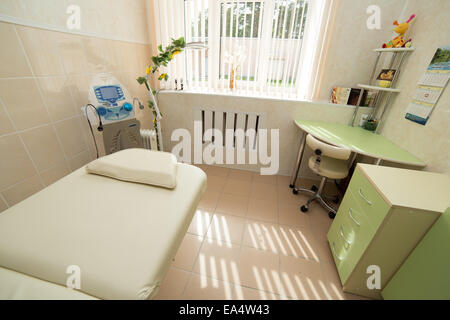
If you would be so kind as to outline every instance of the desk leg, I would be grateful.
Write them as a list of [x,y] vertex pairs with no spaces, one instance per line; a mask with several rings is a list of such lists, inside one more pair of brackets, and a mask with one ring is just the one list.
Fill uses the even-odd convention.
[[306,137],[306,132],[303,132],[299,148],[297,157],[296,164],[294,168],[293,174],[292,174],[290,183],[289,187],[291,188],[295,188],[295,183],[297,179],[301,163],[305,147]]

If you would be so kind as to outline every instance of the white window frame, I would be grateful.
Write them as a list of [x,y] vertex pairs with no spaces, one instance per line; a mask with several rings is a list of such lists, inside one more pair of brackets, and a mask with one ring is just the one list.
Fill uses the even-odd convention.
[[[328,25],[337,0],[308,0],[308,10],[305,24],[304,35],[299,45],[290,43],[290,47],[285,47],[288,52],[286,60],[288,64],[274,70],[276,75],[280,69],[282,76],[282,86],[272,85],[267,80],[269,75],[273,75],[273,64],[268,62],[272,52],[284,52],[272,41],[273,12],[280,3],[275,0],[185,0],[151,0],[154,4],[154,9],[158,11],[155,18],[155,27],[158,43],[168,44],[172,37],[185,36],[187,42],[191,42],[190,14],[197,16],[200,9],[208,5],[208,44],[209,48],[207,69],[208,73],[208,81],[198,81],[200,74],[205,78],[205,51],[184,53],[167,67],[170,79],[184,79],[185,89],[192,91],[225,92],[230,93],[228,77],[229,72],[225,72],[221,80],[220,75],[225,63],[221,59],[221,20],[226,17],[226,9],[221,17],[221,8],[223,4],[261,3],[262,8],[261,27],[257,26],[259,35],[258,44],[252,43],[251,45],[259,46],[259,41],[261,46],[257,51],[249,50],[252,61],[257,60],[256,66],[249,65],[243,69],[247,76],[255,76],[251,81],[249,77],[245,80],[235,81],[238,88],[235,94],[244,95],[273,96],[306,99],[311,99],[317,89],[321,74],[326,49]],[[286,39],[293,39],[292,33],[295,29],[295,20],[291,20],[294,29],[287,29],[287,23],[284,19],[283,28],[291,35]],[[164,89],[173,89],[173,82],[162,84]],[[287,86],[290,77],[295,80],[295,85]],[[195,74],[195,81],[186,77],[191,74]],[[205,35],[203,31],[200,38],[205,41]],[[203,15],[200,23],[205,24]],[[202,59],[193,61],[197,56]],[[231,44],[235,41],[227,38]],[[287,42],[282,42],[283,49]],[[292,69],[297,73],[292,76]],[[199,30],[196,24],[193,29]],[[222,27],[226,30],[226,22]],[[255,28],[252,22],[250,28]]]
[[[252,81],[244,80],[236,81],[239,88],[245,87],[248,93],[249,86],[252,87],[254,92],[271,90],[271,92],[282,91],[289,95],[292,95],[299,91],[300,85],[300,81],[296,80],[296,85],[291,87],[283,86],[278,89],[273,88],[267,83],[268,76],[272,71],[268,62],[270,55],[270,45],[272,40],[273,13],[276,8],[276,2],[272,0],[209,0],[209,33],[210,43],[210,60],[209,76],[212,78],[208,80],[213,83],[213,87],[217,89],[217,83],[224,80],[220,78],[220,53],[221,32],[220,28],[222,17],[220,17],[221,9],[222,5],[228,3],[259,3],[263,6],[262,13],[262,28],[260,38],[258,38],[262,46],[257,57],[257,65],[255,69],[255,79]],[[312,5],[316,0],[308,1],[308,13],[306,17],[306,26],[311,22],[309,11]],[[301,79],[301,74],[300,62],[294,61],[297,69],[296,79]],[[303,42],[299,45],[301,54],[305,38],[297,40]],[[220,88],[226,91],[227,85],[221,84]],[[303,57],[310,57],[310,54]]]

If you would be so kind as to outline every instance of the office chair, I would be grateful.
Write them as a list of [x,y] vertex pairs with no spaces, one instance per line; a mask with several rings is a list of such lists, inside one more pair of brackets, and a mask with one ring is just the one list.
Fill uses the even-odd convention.
[[301,188],[296,188],[294,193],[301,192],[306,192],[314,195],[301,208],[301,212],[307,212],[311,203],[317,200],[325,209],[329,210],[329,216],[332,220],[336,215],[336,210],[331,207],[325,200],[325,196],[322,193],[328,178],[329,179],[342,179],[347,177],[349,171],[348,164],[348,160],[351,154],[351,150],[334,146],[323,142],[308,134],[306,140],[306,144],[314,151],[314,155],[309,158],[308,165],[311,170],[322,177],[318,188],[313,187],[312,190]]

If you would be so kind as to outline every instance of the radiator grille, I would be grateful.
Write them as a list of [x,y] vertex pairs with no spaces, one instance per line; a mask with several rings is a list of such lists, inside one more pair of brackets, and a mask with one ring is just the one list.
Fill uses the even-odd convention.
[[[239,111],[228,111],[205,108],[198,108],[193,111],[195,112],[194,119],[196,121],[200,121],[202,125],[202,136],[204,137],[206,131],[210,129],[215,129],[221,132],[223,139],[222,143],[224,147],[229,147],[244,146],[248,150],[256,148],[259,135],[258,134],[259,130],[266,129],[266,113],[259,113]],[[233,134],[231,137],[232,141],[227,141],[228,137],[226,135],[226,130],[232,130]],[[244,136],[236,134],[237,130],[242,130],[245,134]],[[212,138],[213,143],[217,143],[214,134]],[[252,135],[250,130],[254,130],[255,135]],[[203,138],[203,143],[206,143]],[[243,141],[237,139],[244,139]]]
[[140,132],[141,138],[142,136],[143,144],[145,149],[153,150],[157,150],[157,138],[155,130],[143,129],[141,129]]

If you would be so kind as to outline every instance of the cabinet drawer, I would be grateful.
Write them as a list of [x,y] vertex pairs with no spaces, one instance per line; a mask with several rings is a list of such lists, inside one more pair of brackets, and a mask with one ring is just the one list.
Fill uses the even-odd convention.
[[347,192],[344,197],[334,221],[328,233],[328,238],[341,281],[344,283],[360,259],[363,253],[369,244],[375,233],[376,229],[372,227],[372,223],[362,211],[351,192]]
[[377,229],[385,217],[389,210],[389,206],[373,186],[367,179],[361,171],[357,168],[354,172],[350,183],[347,192],[350,191],[353,195],[356,202],[361,209],[362,213],[366,215],[371,222],[374,229]]
[[362,210],[352,193],[349,194],[352,201],[345,213],[347,214],[347,223],[343,226],[342,233],[351,243],[348,249],[348,254],[346,260],[348,267],[353,270],[372,240],[377,230],[373,225],[373,223]]

